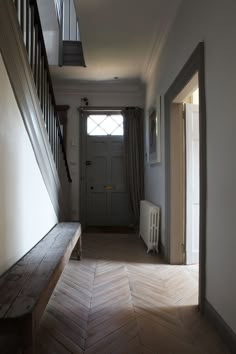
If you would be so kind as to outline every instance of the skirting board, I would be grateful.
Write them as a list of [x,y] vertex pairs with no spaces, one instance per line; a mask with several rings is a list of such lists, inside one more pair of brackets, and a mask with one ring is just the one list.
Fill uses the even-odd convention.
[[207,300],[205,300],[204,307],[204,313],[206,317],[207,317],[217,330],[224,341],[228,346],[230,351],[233,353],[236,353],[236,335],[233,331],[226,323],[223,319],[216,311],[212,306]]

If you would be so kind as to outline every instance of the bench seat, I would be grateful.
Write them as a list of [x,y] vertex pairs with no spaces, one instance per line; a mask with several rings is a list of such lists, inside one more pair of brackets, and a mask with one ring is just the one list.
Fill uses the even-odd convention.
[[35,342],[37,329],[39,326],[40,320],[51,295],[64,268],[67,263],[74,248],[77,244],[78,259],[80,257],[81,247],[81,228],[79,223],[60,223],[53,228],[42,240],[0,278],[0,334],[6,334],[13,333],[21,338],[21,345],[23,353],[31,354],[35,353],[36,347]]

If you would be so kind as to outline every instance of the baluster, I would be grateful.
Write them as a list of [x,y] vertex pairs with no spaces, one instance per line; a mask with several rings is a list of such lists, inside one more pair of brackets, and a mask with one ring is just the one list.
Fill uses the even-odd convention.
[[42,72],[43,78],[43,109],[44,117],[45,125],[48,132],[47,122],[46,124],[47,119],[46,114],[46,80],[45,71],[46,73],[45,68],[45,62],[44,60],[43,74]]
[[[59,134],[59,129],[58,131],[58,173],[60,169],[60,163],[61,159],[60,161],[61,151],[61,138]],[[60,129],[60,121],[59,123],[59,127]]]
[[59,173],[59,128],[57,123],[57,169]]
[[55,115],[55,163],[57,169],[57,128],[56,113]]
[[31,64],[31,38],[32,34],[31,29],[32,16],[31,7],[29,4],[29,17],[28,32],[29,33],[28,37],[29,41],[28,46],[29,47],[28,52],[29,63]]
[[48,110],[48,132],[50,144],[52,144],[51,128],[52,114],[52,107],[51,98],[48,92],[49,101]]
[[51,122],[50,120],[51,124],[50,126],[51,128],[51,139],[53,145],[53,130],[54,118],[55,112],[53,104],[51,104]]
[[53,109],[52,102],[50,102],[50,108],[49,106],[50,110],[50,118],[49,122],[50,132],[50,138],[52,153],[53,151],[53,145],[52,147],[53,141],[52,132],[53,116]]
[[62,13],[61,17],[62,21],[61,27],[62,35],[62,40],[65,40],[66,39],[65,36],[66,38],[65,33],[65,4],[63,0],[62,5]]
[[51,127],[52,122],[51,105],[52,105],[51,100],[51,96],[49,90],[49,86],[47,82],[47,127],[49,128],[47,128],[49,132],[49,140],[52,145]]
[[47,124],[46,128],[47,128],[48,135],[50,144],[51,144],[50,127],[51,117],[51,100],[48,89],[48,85],[47,87],[47,105],[46,110]]
[[54,110],[53,121],[53,140],[54,156],[54,160],[56,164],[56,113]]
[[48,93],[47,86],[48,88],[47,81],[47,73],[45,68],[44,75],[44,83],[45,91],[44,98],[45,96],[44,106],[45,118],[45,122],[46,128],[49,134],[49,120],[47,108],[48,104]]
[[53,131],[54,135],[53,133],[54,139],[54,159],[56,164],[56,135],[57,131],[56,122],[56,111],[54,114],[54,125],[53,129],[54,127]]
[[20,2],[20,24],[23,36],[24,39],[24,8],[25,2],[26,1],[22,0]]
[[54,160],[55,162],[56,152],[56,118],[54,113],[53,120],[53,152]]
[[[45,74],[45,122],[46,128],[49,134],[50,115],[49,117],[48,111],[49,101],[48,92],[47,75],[45,71],[46,76]],[[50,138],[49,136],[49,140],[50,142]]]
[[35,46],[34,39],[35,39],[34,32],[34,9],[32,5],[31,7],[31,21],[30,25],[31,29],[30,48],[30,63],[32,70],[33,73],[34,71],[34,44]]
[[30,7],[29,2],[29,0],[26,0],[26,41],[25,39],[27,53],[29,54],[29,30],[30,18],[29,11],[30,13],[29,5]]
[[44,103],[45,98],[44,95],[44,58],[42,55],[41,60],[41,106],[43,114],[44,120],[45,122],[45,118]]
[[[59,173],[59,131],[58,120],[57,122],[57,167]],[[58,114],[57,112],[57,116],[58,118]]]
[[18,0],[13,0],[13,1],[15,5],[17,11],[18,9]]
[[69,29],[69,38],[67,39],[71,40],[71,1],[69,0],[69,27],[68,25]]
[[56,125],[56,129],[55,144],[55,163],[57,170],[58,168],[57,153],[58,148],[57,144],[58,140],[57,138],[57,134],[58,130],[57,132],[57,127]]
[[26,0],[25,7],[25,44],[28,55],[29,53],[29,24],[30,20],[29,15],[29,0]]
[[52,114],[50,118],[51,118],[50,121],[50,137],[51,147],[53,156],[54,158],[54,154],[53,139],[53,127],[54,121],[53,123],[54,119],[54,115]]
[[60,150],[61,148],[60,139],[58,139],[58,173],[60,170],[60,164],[61,166],[60,161],[61,161],[60,158]]
[[35,46],[34,57],[34,76],[36,88],[37,90],[38,84],[38,26],[39,25],[35,24],[34,37]]
[[78,19],[76,22],[76,40],[79,41],[79,32]]
[[42,65],[41,54],[41,44],[39,40],[38,45],[38,68],[37,72],[38,80],[38,85],[37,90],[38,88],[38,93],[40,104],[42,99],[41,94],[41,69]]
[[53,152],[54,160],[56,163],[56,151],[55,140],[56,142],[55,135],[55,128],[56,130],[55,123],[55,113],[53,103],[52,106],[52,123],[53,123],[52,127],[53,139],[52,143],[53,147]]
[[58,168],[58,128],[57,113],[55,117],[56,118],[55,131],[55,139],[56,137],[55,145],[56,155],[55,157],[57,170]]
[[15,3],[16,11],[18,19],[19,19],[19,1],[21,0],[15,0]]
[[[60,162],[59,158],[60,154],[59,155],[60,151],[60,143],[59,132],[60,126],[58,121],[57,130],[57,159],[58,173],[59,171],[59,162]],[[58,112],[57,115],[58,117]]]

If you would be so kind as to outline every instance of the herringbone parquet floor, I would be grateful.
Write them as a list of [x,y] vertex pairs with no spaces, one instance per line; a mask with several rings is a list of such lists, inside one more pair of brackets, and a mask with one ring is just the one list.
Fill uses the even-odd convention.
[[39,354],[66,354],[70,353],[99,354],[138,353],[151,354],[213,354],[228,353],[227,349],[212,328],[201,316],[197,310],[197,271],[195,266],[174,266],[163,264],[162,260],[156,255],[147,255],[142,241],[132,234],[85,234],[83,238],[83,261],[70,260],[54,292],[41,323],[39,339]]

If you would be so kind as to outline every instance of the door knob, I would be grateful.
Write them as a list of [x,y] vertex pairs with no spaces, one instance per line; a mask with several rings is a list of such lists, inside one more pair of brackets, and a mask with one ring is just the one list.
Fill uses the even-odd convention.
[[92,190],[95,188],[92,186],[89,188]]

